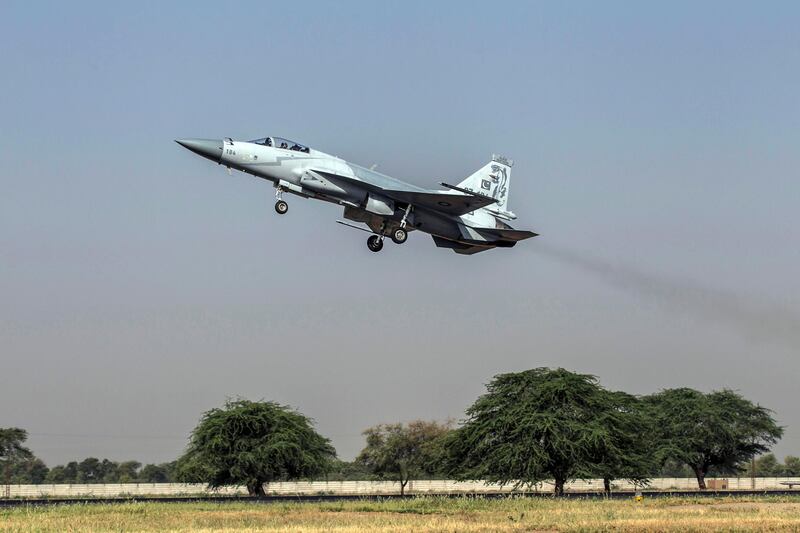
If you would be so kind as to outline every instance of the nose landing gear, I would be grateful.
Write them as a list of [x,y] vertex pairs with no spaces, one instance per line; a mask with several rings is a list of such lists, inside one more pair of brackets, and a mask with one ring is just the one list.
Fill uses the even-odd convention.
[[277,186],[276,191],[276,196],[275,211],[279,214],[285,214],[288,210],[288,203],[282,200],[282,195],[283,189]]

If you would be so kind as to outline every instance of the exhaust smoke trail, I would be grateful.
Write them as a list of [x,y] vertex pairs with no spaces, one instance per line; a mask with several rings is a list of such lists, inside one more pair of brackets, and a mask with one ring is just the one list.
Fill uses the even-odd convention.
[[633,293],[674,310],[692,314],[700,318],[720,323],[733,328],[749,340],[776,342],[792,348],[800,348],[800,315],[796,311],[774,303],[762,302],[731,292],[700,285],[694,282],[652,273],[586,256],[578,252],[549,244],[537,243],[536,250],[552,258],[591,274],[613,287]]

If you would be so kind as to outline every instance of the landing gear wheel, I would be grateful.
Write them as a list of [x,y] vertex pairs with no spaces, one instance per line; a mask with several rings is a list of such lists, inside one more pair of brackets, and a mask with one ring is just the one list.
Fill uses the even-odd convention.
[[406,230],[402,228],[397,228],[392,232],[391,237],[394,243],[399,244],[404,243],[407,239],[408,234]]
[[282,200],[278,200],[275,204],[275,211],[279,214],[285,214],[288,210],[288,203]]
[[373,235],[368,238],[367,243],[369,249],[373,252],[379,252],[383,247],[383,239],[377,235]]

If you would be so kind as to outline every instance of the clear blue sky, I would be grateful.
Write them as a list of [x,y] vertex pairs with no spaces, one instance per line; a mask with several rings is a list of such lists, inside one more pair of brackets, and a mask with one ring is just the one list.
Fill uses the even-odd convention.
[[[129,3],[3,2],[0,6],[0,423],[28,428],[32,449],[50,463],[91,455],[156,462],[176,457],[201,413],[234,395],[280,401],[311,415],[346,459],[358,452],[367,425],[418,418],[459,418],[493,374],[551,365],[596,374],[609,387],[647,394],[666,387],[733,388],[772,409],[788,430],[777,452],[799,454],[800,312],[800,4],[793,2],[597,2]],[[412,234],[407,244],[371,255],[361,234],[335,224],[338,208],[294,198],[289,215],[277,218],[269,184],[215,167],[171,142],[178,137],[253,137],[282,135],[421,185],[460,181],[498,152],[515,159],[509,205],[519,216],[518,226],[540,231],[542,238],[468,258],[435,248],[428,235]],[[548,245],[622,272],[620,278],[555,258]]]

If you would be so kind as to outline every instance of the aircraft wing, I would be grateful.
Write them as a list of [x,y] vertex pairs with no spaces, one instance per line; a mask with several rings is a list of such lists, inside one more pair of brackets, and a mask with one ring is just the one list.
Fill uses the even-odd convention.
[[383,193],[395,200],[396,200],[451,215],[458,216],[466,214],[496,202],[493,198],[477,195],[460,194],[445,192],[419,192],[384,190]]
[[471,193],[465,190],[458,189],[456,193],[444,191],[406,190],[387,188],[366,181],[318,170],[313,171],[325,176],[332,180],[356,185],[371,192],[379,193],[397,201],[455,216],[460,216],[497,202],[492,198],[484,195]]

